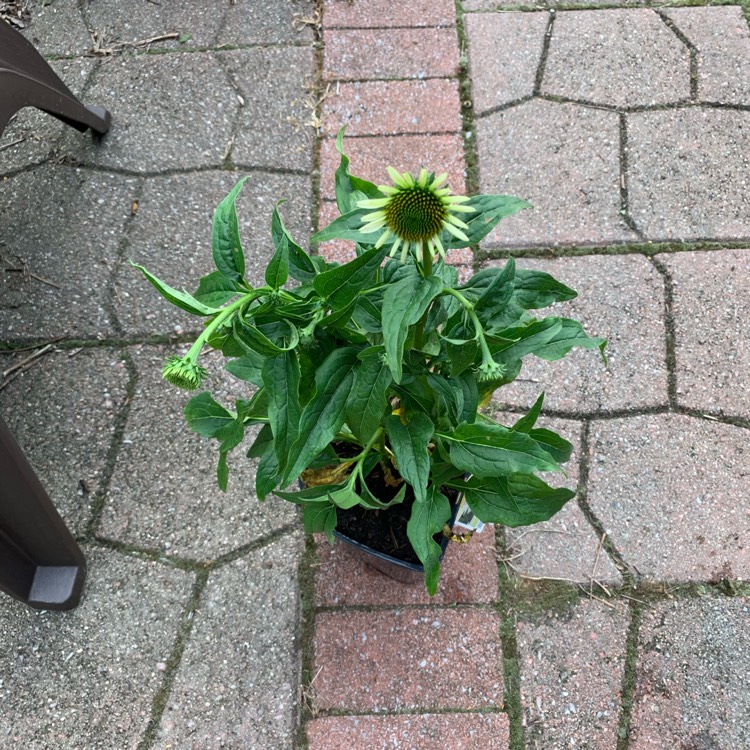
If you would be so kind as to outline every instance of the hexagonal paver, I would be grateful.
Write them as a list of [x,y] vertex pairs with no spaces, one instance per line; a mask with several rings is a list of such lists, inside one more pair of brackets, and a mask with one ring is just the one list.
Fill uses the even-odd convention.
[[747,675],[750,668],[750,599],[744,598],[732,599],[708,597],[691,601],[681,600],[659,603],[644,613],[639,640],[635,695],[629,734],[631,750],[671,750],[678,747],[693,750],[731,750],[750,746],[750,695],[747,690]]
[[743,500],[750,492],[750,476],[747,472],[747,448],[746,429],[677,414],[662,414],[596,422],[591,426],[591,460],[588,501],[627,563],[648,579],[703,581],[750,577],[750,547],[746,544],[750,531],[750,514]]
[[525,721],[528,749],[584,747],[594,750],[611,750],[616,746],[620,704],[619,694],[624,669],[626,638],[629,618],[627,608],[621,601],[608,606],[592,600],[581,602],[565,615],[549,615],[540,623],[519,621],[517,633],[521,679],[521,695]]
[[542,55],[545,33],[551,16],[546,12],[540,13],[503,12],[488,14],[468,14],[464,20],[469,42],[473,99],[476,113],[480,114],[489,109],[532,95],[538,68]]
[[[64,130],[69,128],[56,118],[33,107],[25,107],[17,113],[0,136],[0,174],[7,173],[42,162],[56,152]],[[50,65],[74,95],[80,97],[92,71],[96,63],[91,59],[51,60]],[[89,131],[77,136],[82,140],[88,140],[92,137]],[[85,104],[94,103],[84,96]]]
[[25,370],[8,371],[22,363],[32,352],[27,351],[0,357],[0,372],[9,372],[0,392],[0,411],[53,502],[74,534],[82,534],[90,515],[92,505],[102,488],[101,484],[118,414],[125,398],[129,378],[119,350],[103,348],[53,352],[46,354]]
[[93,171],[52,166],[43,166],[31,171],[20,173],[4,182],[0,200],[0,256],[3,269],[14,268],[19,271],[6,271],[0,276],[0,336],[6,340],[16,338],[90,337],[112,333],[112,323],[108,310],[108,283],[119,256],[119,248],[136,191],[136,179]]
[[301,534],[292,534],[274,541],[260,549],[211,573],[195,614],[194,623],[157,734],[156,749],[224,747],[293,750],[296,725],[300,663],[297,647],[298,566],[305,545]]
[[[220,491],[216,482],[217,445],[192,433],[181,412],[191,395],[161,380],[160,370],[172,350],[134,347],[132,351],[138,370],[138,382],[103,512],[99,532],[102,536],[126,543],[158,550],[168,555],[208,561],[244,545],[261,539],[270,532],[296,522],[296,506],[271,496],[262,504],[257,501],[254,490],[255,462],[246,458],[240,446],[230,457],[229,489],[226,493]],[[252,386],[237,380],[221,369],[222,357],[208,354],[201,359],[212,375],[204,384],[220,402],[231,408],[236,398],[249,397]]]
[[534,100],[513,108],[480,118],[476,121],[476,131],[481,192],[515,195],[530,201],[534,207],[502,221],[483,243],[486,247],[602,243],[636,239],[635,234],[627,228],[620,214],[619,118],[617,114],[573,104],[562,104],[541,100]]
[[690,98],[690,51],[651,9],[613,9],[608,10],[559,12],[556,17],[542,84],[542,93],[616,107],[631,107],[673,103]]
[[[638,255],[592,255],[548,260],[517,259],[517,269],[531,268],[544,271],[578,292],[579,296],[572,301],[558,304],[546,310],[532,311],[537,318],[549,315],[573,318],[581,321],[589,335],[607,338],[607,365],[602,361],[598,350],[573,349],[564,359],[548,363],[529,355],[517,380],[496,392],[492,402],[501,406],[528,407],[535,401],[541,391],[545,391],[545,408],[581,412],[652,407],[668,403],[664,313],[664,283],[659,273],[645,257]],[[489,265],[504,265],[505,261],[492,261]]]
[[[174,288],[196,289],[201,275],[215,269],[212,258],[211,229],[215,208],[246,172],[209,171],[199,173],[147,179],[129,235],[127,258],[141,264]],[[237,200],[237,211],[246,262],[246,275],[252,285],[264,285],[265,265],[274,253],[270,232],[272,211],[279,200],[286,200],[279,209],[288,230],[301,246],[307,247],[310,234],[310,180],[307,176],[286,175],[252,172]],[[116,315],[123,330],[129,333],[173,333],[188,330],[200,330],[203,319],[193,316],[166,302],[138,271],[124,261],[118,270],[115,288]]]
[[306,47],[259,47],[254,49],[220,53],[219,58],[235,82],[242,98],[239,124],[231,154],[232,161],[238,165],[293,170],[310,170],[312,162],[312,122],[314,113],[311,107],[310,92],[315,73],[313,51]]
[[735,104],[750,105],[750,31],[740,6],[665,9],[665,13],[698,50],[698,100]]
[[214,45],[225,13],[223,7],[208,5],[200,0],[182,0],[178,3],[147,3],[135,14],[131,8],[114,0],[98,0],[84,5],[84,16],[90,28],[98,34],[101,47],[139,42],[168,34],[179,34],[181,38],[153,42],[147,47],[154,48],[175,47],[181,49],[198,46]]
[[[620,574],[606,553],[596,532],[586,519],[574,497],[555,515],[548,521],[528,526],[504,529],[508,549],[505,563],[517,576],[527,579],[559,580],[590,585],[598,583],[619,585],[622,581]],[[536,426],[554,430],[575,445],[570,461],[563,465],[567,476],[560,473],[546,473],[541,476],[551,486],[577,489],[579,475],[581,424],[567,420],[553,419],[541,417]],[[510,426],[522,415],[505,413],[494,416],[502,424]]]
[[88,163],[147,173],[170,169],[185,169],[221,165],[231,139],[233,126],[239,106],[236,93],[213,53],[120,56],[106,60],[96,72],[86,92],[86,99],[108,109],[114,120],[109,131],[101,141],[93,144],[70,142],[72,135],[67,134],[65,144],[72,158]]
[[701,107],[689,107],[670,111],[645,112],[629,115],[627,121],[629,155],[628,160],[628,178],[630,214],[641,230],[651,239],[734,239],[750,237],[750,195],[747,178],[750,168],[750,112]]
[[745,344],[750,338],[750,322],[745,312],[750,305],[747,280],[750,275],[750,249],[709,252],[692,252],[663,255],[657,257],[668,268],[673,280],[673,301],[678,404],[688,408],[729,414],[750,418],[750,396],[744,386],[745,377],[750,367],[750,351]]
[[164,681],[163,669],[173,650],[184,608],[188,602],[195,576],[168,566],[95,548],[85,548],[88,573],[81,604],[71,612],[35,612],[22,604],[4,598],[0,610],[0,696],[3,706],[0,723],[3,747],[12,750],[53,747],[57,750],[75,750],[79,748],[138,748],[151,718],[152,704]]
[[314,42],[315,3],[310,0],[236,0],[227,6],[223,27],[218,36],[218,44],[265,44],[290,42],[297,43],[310,43]]
[[31,21],[23,31],[24,35],[43,56],[69,56],[85,54],[93,47],[93,42],[80,11],[77,0],[55,0],[54,3],[37,2],[33,3],[24,3],[31,11]]

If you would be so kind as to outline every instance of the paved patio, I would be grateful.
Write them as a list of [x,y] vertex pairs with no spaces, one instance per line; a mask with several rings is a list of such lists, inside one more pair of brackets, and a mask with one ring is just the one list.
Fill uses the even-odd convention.
[[[98,142],[32,110],[21,112],[0,141],[0,409],[86,554],[90,569],[81,605],[71,613],[35,612],[5,597],[0,612],[0,747],[22,750],[183,750],[227,747],[239,750],[425,750],[439,743],[444,750],[739,750],[750,745],[750,487],[750,392],[744,385],[750,353],[750,6],[570,3],[500,4],[489,0],[414,0],[407,8],[381,0],[250,0],[174,3],[57,0],[33,3],[25,32],[78,95],[112,110],[113,130]],[[333,135],[344,123],[354,171],[381,183],[386,167],[448,169],[454,190],[511,193],[529,199],[535,208],[501,223],[477,252],[452,255],[463,273],[516,256],[520,266],[546,269],[581,293],[566,309],[610,342],[607,369],[593,352],[576,352],[560,363],[534,363],[492,403],[498,414],[524,411],[544,388],[547,420],[577,445],[567,481],[579,494],[552,522],[526,530],[489,530],[449,550],[437,598],[362,567],[344,548],[305,537],[294,507],[252,497],[254,465],[236,462],[226,495],[214,486],[215,449],[188,431],[180,415],[187,396],[160,381],[162,359],[189,340],[195,321],[162,303],[127,261],[143,263],[173,285],[190,287],[209,266],[212,209],[241,175],[252,175],[237,207],[253,277],[259,280],[270,249],[270,211],[281,197],[285,222],[298,240],[332,218]],[[217,362],[211,377],[229,401],[243,390]],[[320,248],[330,259],[348,256],[345,242]]]

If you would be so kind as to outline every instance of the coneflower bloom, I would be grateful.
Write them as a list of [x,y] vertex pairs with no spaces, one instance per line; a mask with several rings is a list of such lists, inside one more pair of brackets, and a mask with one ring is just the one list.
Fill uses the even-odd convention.
[[447,172],[437,176],[422,169],[417,180],[408,171],[401,174],[393,167],[387,167],[388,172],[393,181],[394,186],[377,186],[386,197],[358,201],[358,207],[376,210],[361,217],[364,223],[359,231],[364,234],[382,231],[375,247],[380,247],[388,241],[394,241],[390,253],[392,258],[401,247],[401,262],[405,261],[412,246],[420,259],[425,246],[433,256],[439,255],[445,259],[445,250],[440,237],[444,230],[466,243],[471,242],[464,231],[469,226],[453,214],[473,213],[475,208],[463,204],[470,200],[464,196],[452,195],[449,188],[441,186],[447,178]]

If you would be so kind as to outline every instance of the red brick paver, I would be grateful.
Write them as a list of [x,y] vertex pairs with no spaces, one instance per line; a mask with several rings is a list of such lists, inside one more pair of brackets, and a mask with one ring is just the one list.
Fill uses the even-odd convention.
[[442,750],[507,750],[509,741],[508,718],[502,714],[478,714],[465,713],[446,715],[356,716],[319,718],[308,723],[309,750],[349,750],[361,748],[368,750],[391,750],[395,748],[407,748],[411,750],[434,750],[437,746]]
[[441,26],[455,26],[455,0],[414,0],[407,5],[396,5],[390,0],[324,0],[324,22],[325,28],[372,28]]
[[502,657],[499,634],[500,618],[495,612],[477,609],[440,609],[411,608],[402,610],[324,612],[317,616],[315,634],[314,697],[316,709],[378,712],[408,709],[476,709],[501,706],[504,687]]

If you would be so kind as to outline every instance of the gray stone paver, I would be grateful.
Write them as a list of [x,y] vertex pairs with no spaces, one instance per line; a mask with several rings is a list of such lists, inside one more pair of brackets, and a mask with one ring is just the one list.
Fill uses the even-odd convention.
[[[465,26],[469,41],[469,52],[472,63],[471,67],[472,89],[475,111],[478,115],[489,109],[533,95],[537,72],[542,55],[545,34],[550,18],[550,13],[505,12],[490,14],[470,14],[466,16]],[[510,38],[516,40],[513,45],[503,44],[502,40]]]
[[224,16],[223,5],[207,4],[201,0],[182,0],[178,3],[145,3],[135,13],[132,7],[113,0],[98,0],[94,3],[85,3],[84,15],[92,32],[97,32],[102,47],[138,42],[167,34],[179,33],[185,39],[158,41],[150,45],[151,49],[176,48],[182,49],[215,44]]
[[642,231],[651,239],[740,239],[750,236],[750,192],[747,187],[750,170],[750,112],[700,107],[637,113],[627,116],[628,144],[628,180],[630,215]]
[[314,114],[309,104],[310,90],[314,74],[314,57],[311,49],[302,47],[260,47],[255,49],[226,52],[218,56],[237,88],[242,99],[239,120],[239,129],[233,142],[231,157],[235,164],[265,168],[309,171],[312,163],[310,146],[312,131],[310,125]]
[[750,551],[746,543],[750,529],[750,516],[745,499],[750,491],[750,477],[747,472],[746,429],[673,413],[595,422],[592,426],[588,502],[627,563],[647,579],[678,581],[719,581],[725,578],[746,580],[750,575]]
[[[603,548],[599,536],[587,520],[574,497],[548,521],[530,526],[504,529],[507,548],[507,564],[516,575],[523,578],[555,580],[590,585],[598,583],[618,585],[622,583],[622,577]],[[536,426],[553,430],[572,443],[574,448],[571,458],[564,466],[566,474],[547,472],[542,479],[552,486],[577,489],[581,451],[581,424],[570,420],[554,419],[542,416]],[[511,426],[519,418],[518,414],[501,413],[494,416],[502,425]]]
[[76,0],[56,0],[49,3],[42,2],[26,3],[31,9],[31,21],[23,32],[41,54],[60,56],[82,55],[90,51],[93,46],[93,41],[79,9],[79,5]]
[[631,107],[673,103],[690,98],[690,51],[651,9],[613,9],[608,10],[558,12],[556,17],[542,84],[543,93],[617,107]]
[[542,622],[520,621],[518,625],[518,646],[521,675],[521,692],[528,750],[547,750],[551,748],[586,748],[592,750],[611,750],[616,746],[619,715],[619,694],[625,662],[625,643],[629,617],[627,607],[621,601],[609,607],[593,600],[584,600],[565,616],[546,616]]
[[577,104],[535,100],[476,120],[476,132],[481,193],[512,194],[530,201],[533,207],[503,221],[489,235],[483,243],[485,247],[602,243],[637,239],[635,234],[627,228],[620,214],[619,119],[617,113],[588,108]]
[[750,601],[746,598],[729,599],[710,596],[699,600],[663,602],[645,611],[639,639],[635,697],[632,713],[629,747],[633,750],[671,750],[678,747],[694,750],[733,750],[750,745],[750,695],[747,690],[747,675],[750,668]]
[[[137,172],[154,172],[170,169],[186,169],[221,165],[232,134],[232,129],[240,106],[234,88],[213,53],[119,56],[103,61],[86,92],[86,99],[109,109],[116,124],[100,142],[81,142],[74,131],[66,134],[64,142],[76,158],[83,162]],[[70,142],[73,138],[77,145],[76,149]]]
[[750,31],[740,6],[665,9],[665,13],[698,50],[698,100],[703,101],[718,102],[732,104],[750,104]]
[[315,3],[311,0],[236,0],[226,8],[223,26],[218,35],[218,44],[234,44],[309,43],[314,41],[313,24],[315,17]]
[[[89,519],[92,505],[101,489],[101,482],[113,436],[116,418],[125,399],[129,376],[122,360],[121,352],[115,349],[83,349],[49,353],[28,369],[19,371],[0,392],[0,411],[45,488],[71,530],[77,534],[82,534]],[[0,356],[0,372],[19,364],[30,352]]]
[[157,732],[156,750],[201,750],[210,747],[292,750],[296,729],[300,662],[296,646],[298,598],[297,572],[301,553],[304,547],[302,533],[297,533],[272,542],[261,549],[212,573],[196,610],[190,639]]
[[750,368],[750,323],[745,312],[750,306],[750,294],[747,283],[750,272],[750,250],[741,249],[712,252],[690,252],[657,256],[669,271],[673,282],[673,303],[677,384],[677,403],[687,408],[750,418],[750,395],[744,385],[745,376]]
[[[249,461],[243,456],[251,438],[229,458],[230,473],[228,491],[222,493],[216,485],[217,446],[193,433],[181,412],[191,395],[163,381],[160,376],[161,365],[178,349],[135,347],[132,352],[139,375],[123,442],[108,492],[99,530],[102,536],[124,543],[157,550],[166,555],[208,561],[262,538],[270,532],[294,522],[297,517],[296,506],[271,496],[261,505],[255,495],[255,461]],[[212,372],[212,379],[205,384],[217,400],[232,409],[235,398],[248,398],[254,388],[223,371],[218,357],[207,354],[201,362]]]
[[128,235],[127,257],[118,269],[115,285],[116,316],[123,330],[128,333],[180,332],[200,329],[203,320],[182,311],[165,301],[137,270],[131,267],[128,259],[145,267],[171,286],[195,291],[201,276],[215,269],[211,252],[211,225],[215,207],[243,176],[250,175],[237,201],[237,210],[241,236],[246,258],[246,277],[255,286],[264,285],[264,265],[273,255],[270,227],[273,208],[281,199],[286,201],[279,209],[286,227],[299,243],[305,246],[310,235],[310,181],[308,177],[252,172],[207,171],[198,173],[149,178],[145,181],[136,214]]
[[113,324],[108,309],[108,283],[116,264],[125,227],[138,184],[133,178],[87,170],[44,165],[31,172],[20,173],[4,182],[0,196],[0,253],[4,257],[3,268],[25,268],[46,282],[19,272],[5,271],[0,277],[0,323],[4,338],[98,337],[113,334]]
[[74,612],[34,612],[17,602],[4,599],[0,614],[0,699],[4,708],[0,715],[0,734],[3,748],[10,750],[59,750],[137,748],[151,716],[152,703],[164,680],[163,667],[173,651],[182,613],[191,593],[194,575],[176,569],[112,552],[88,547],[85,552],[90,570],[81,603]]
[[[579,293],[577,298],[542,311],[534,311],[536,318],[550,315],[574,318],[581,321],[589,335],[607,338],[607,365],[602,361],[598,350],[573,349],[563,360],[548,362],[528,357],[517,381],[496,391],[493,402],[510,406],[531,406],[541,391],[545,391],[545,407],[556,410],[593,412],[631,408],[646,408],[666,405],[668,400],[664,313],[664,281],[646,257],[635,255],[599,255],[562,258],[554,260],[518,259],[517,268],[532,268],[547,272]],[[492,265],[505,263],[492,261]]]

